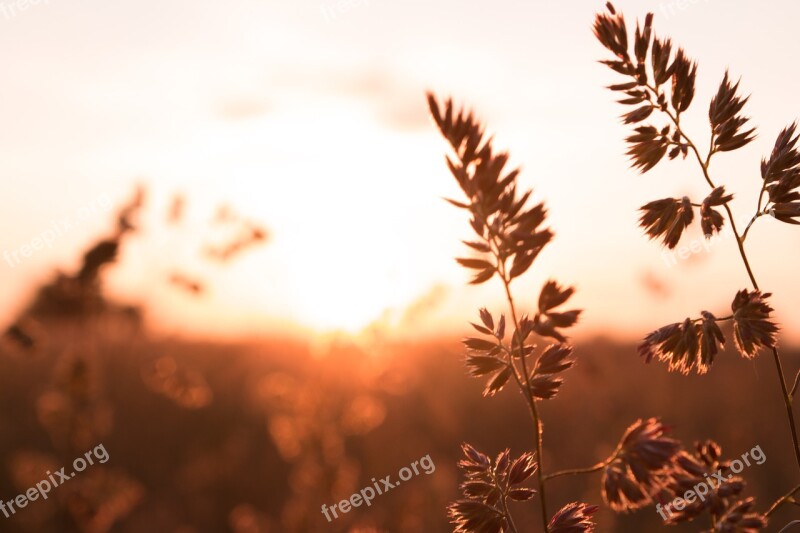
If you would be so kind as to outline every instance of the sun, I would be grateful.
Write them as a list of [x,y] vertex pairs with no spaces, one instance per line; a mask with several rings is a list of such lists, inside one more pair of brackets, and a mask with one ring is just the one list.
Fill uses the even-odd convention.
[[[379,320],[388,310],[404,306],[415,297],[417,290],[412,280],[404,275],[404,260],[401,252],[391,242],[381,238],[382,229],[376,226],[362,225],[357,221],[341,215],[326,228],[317,230],[313,245],[305,246],[299,243],[310,241],[300,238],[298,243],[287,243],[285,254],[289,258],[286,278],[289,302],[298,322],[320,331],[341,330],[355,334]],[[366,241],[371,246],[363,246]]]

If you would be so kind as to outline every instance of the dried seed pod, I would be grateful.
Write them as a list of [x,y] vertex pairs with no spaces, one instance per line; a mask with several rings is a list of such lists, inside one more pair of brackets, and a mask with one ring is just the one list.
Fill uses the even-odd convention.
[[651,202],[640,208],[642,215],[640,219],[640,224],[645,230],[647,235],[652,239],[662,238],[665,246],[672,249],[677,245],[684,231],[694,221],[694,213],[692,203],[688,197],[680,198],[667,198]]
[[628,511],[638,509],[651,502],[653,495],[662,488],[664,478],[672,467],[674,458],[680,449],[680,443],[667,436],[669,429],[654,417],[647,420],[640,419],[628,428],[622,438],[615,458],[603,469],[603,497],[610,507],[617,511]]
[[714,150],[722,152],[735,150],[749,144],[755,137],[755,128],[744,131],[741,130],[750,119],[739,114],[750,97],[737,96],[739,82],[732,84],[729,79],[729,75],[727,71],[715,97],[710,102],[709,117],[712,128]]
[[673,61],[672,88],[671,103],[674,110],[679,114],[687,110],[692,102],[695,94],[695,86],[697,70],[697,64],[689,59],[683,50],[679,48]]
[[586,533],[595,531],[595,525],[592,521],[592,516],[599,508],[596,506],[583,503],[573,502],[565,506],[561,509],[552,517],[548,528],[551,533]]
[[655,358],[663,362],[669,363],[669,371],[678,371],[686,375],[694,369],[699,375],[707,372],[719,350],[718,343],[724,345],[725,339],[714,315],[707,311],[702,311],[702,319],[694,320],[687,318],[681,323],[676,323],[665,326],[649,334],[639,346],[639,353],[648,364]]
[[701,225],[704,235],[709,238],[720,231],[724,223],[724,216],[712,207],[720,206],[725,204],[733,199],[733,195],[726,195],[723,187],[716,187],[703,202],[700,210],[701,216]]
[[753,497],[734,503],[720,520],[715,529],[722,533],[756,533],[761,530],[766,528],[768,522],[765,516],[751,511],[754,503]]
[[738,292],[731,306],[733,311],[734,327],[734,338],[736,346],[742,356],[749,359],[755,357],[761,348],[774,348],[777,344],[777,335],[778,327],[770,318],[773,309],[766,301],[772,294],[759,291],[750,291],[745,289]]
[[525,453],[515,459],[511,459],[510,450],[503,450],[494,461],[470,445],[465,443],[461,446],[465,457],[457,465],[463,470],[466,480],[459,486],[464,498],[448,505],[448,515],[456,533],[494,532],[501,533],[507,530],[509,520],[505,510],[505,498],[515,501],[528,501],[536,495],[536,490],[519,486],[536,471],[537,465],[531,453]]
[[636,134],[629,136],[626,140],[630,146],[627,154],[632,161],[632,166],[638,169],[641,173],[645,173],[655,167],[663,158],[667,153],[669,145],[669,139],[662,134],[654,126],[642,126],[635,129]]
[[769,198],[773,205],[769,212],[774,218],[787,223],[796,224],[800,223],[795,219],[800,218],[800,152],[797,147],[800,136],[796,134],[797,124],[795,123],[782,131],[778,137],[769,159],[762,160],[761,172]]

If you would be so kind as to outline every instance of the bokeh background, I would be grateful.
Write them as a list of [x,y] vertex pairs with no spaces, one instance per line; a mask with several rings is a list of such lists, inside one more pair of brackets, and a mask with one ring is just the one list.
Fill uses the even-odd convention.
[[[676,262],[641,234],[636,209],[651,199],[706,191],[691,161],[666,164],[642,178],[628,168],[615,98],[603,88],[615,80],[596,60],[605,56],[590,30],[599,2],[316,1],[52,0],[31,4],[2,0],[0,6],[4,83],[0,85],[0,321],[7,333],[0,346],[0,498],[7,500],[101,441],[112,459],[0,524],[0,531],[135,532],[447,531],[445,505],[457,496],[456,460],[462,440],[494,453],[509,445],[518,453],[532,447],[525,407],[513,391],[484,401],[480,384],[465,377],[458,340],[481,306],[502,310],[499,286],[466,287],[468,275],[453,262],[470,230],[462,215],[440,199],[459,195],[444,163],[445,147],[427,115],[424,94],[428,89],[475,109],[523,171],[522,181],[547,202],[556,239],[516,287],[522,306],[533,306],[541,283],[552,277],[579,287],[574,303],[586,310],[574,336],[579,361],[558,399],[545,404],[547,463],[562,467],[591,465],[614,447],[622,431],[638,417],[661,416],[685,442],[714,437],[732,457],[761,444],[768,460],[744,472],[762,507],[792,485],[790,447],[774,370],[767,356],[748,362],[726,352],[707,376],[684,378],[638,361],[634,343],[648,331],[706,309],[723,312],[747,281],[731,237]],[[761,136],[744,150],[715,160],[712,172],[736,197],[733,210],[744,220],[752,213],[760,186],[758,165],[782,127],[799,117],[800,76],[792,69],[800,5],[787,1],[714,0],[615,3],[630,18],[654,11],[658,35],[669,34],[700,62],[697,103],[687,117],[687,129],[706,142],[706,105],[727,68],[741,83]],[[747,239],[752,263],[764,288],[772,291],[790,375],[797,368],[800,237],[790,226],[764,218]],[[429,453],[437,470],[328,525],[319,509]],[[554,481],[554,502],[600,502],[599,477]],[[650,508],[632,516],[599,515],[600,531],[650,531],[659,521]]]

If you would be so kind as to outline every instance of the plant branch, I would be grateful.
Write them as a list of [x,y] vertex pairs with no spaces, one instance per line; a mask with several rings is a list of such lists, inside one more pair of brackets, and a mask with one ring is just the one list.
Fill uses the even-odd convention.
[[794,383],[792,388],[790,394],[791,399],[793,399],[796,393],[797,389],[800,384],[800,372],[799,370],[794,380]]
[[785,532],[790,530],[793,526],[800,525],[800,520],[795,520],[787,524],[784,528],[783,527],[779,533],[785,533]]
[[743,233],[740,240],[744,241],[747,237],[749,231],[754,224],[755,222],[762,214],[759,210],[751,219],[748,224]]
[[772,505],[769,509],[765,514],[766,517],[768,517],[772,514],[783,504],[791,500],[793,496],[796,492],[800,491],[800,485],[796,485],[795,487],[788,492],[782,496],[775,502]]
[[495,485],[501,493],[500,501],[502,508],[503,512],[508,522],[510,529],[511,533],[519,533],[514,522],[507,505],[507,493],[502,490],[502,486],[491,469],[489,471],[493,481]]
[[[538,467],[536,471],[539,489],[539,496],[544,532],[549,533],[549,528],[546,502],[545,479],[543,472],[543,445],[542,426],[535,399],[532,395],[527,367],[525,360],[524,345],[521,338],[518,339],[522,369],[525,380],[525,385],[517,377],[517,382],[527,400],[534,424]],[[510,288],[511,281],[507,277],[504,263],[501,275],[515,330],[513,335],[518,335],[519,323],[513,297]]]
[[771,214],[767,204],[762,210],[759,206],[759,209],[749,222],[741,238],[742,242],[744,242],[750,229],[754,224],[758,218]]
[[503,495],[501,499],[503,511],[507,519],[510,529],[511,533],[518,533],[517,529],[512,516],[508,508],[506,499],[506,495]]
[[[542,464],[543,446],[542,427],[535,399],[532,395],[527,367],[525,360],[524,345],[521,338],[517,338],[524,382],[519,376],[516,365],[513,360],[513,352],[514,342],[512,338],[511,347],[507,350],[508,360],[515,381],[526,399],[534,424],[534,432],[538,465],[537,472],[537,478],[539,493],[539,498],[542,517],[543,533],[549,533],[549,528],[546,501],[545,479]],[[486,240],[490,246],[492,254],[497,262],[496,269],[503,284],[514,328],[514,336],[518,336],[519,328],[519,322],[513,297],[510,287],[511,280],[508,275],[505,260],[500,252],[501,248],[497,241],[498,236],[487,222],[485,224],[489,231],[489,236]],[[485,216],[481,213],[482,218],[486,221]]]
[[590,467],[564,470],[552,473],[545,476],[545,481],[552,479],[565,476],[588,474],[594,473],[600,471],[611,463],[616,456],[613,456],[605,461]]
[[[785,375],[777,348],[772,347],[773,356],[781,387],[793,442],[795,459],[800,469],[800,445],[792,405],[792,397],[788,390]],[[680,127],[679,117],[666,110],[665,113],[670,116],[679,133],[695,155],[702,170],[705,179],[712,189],[717,188],[710,176],[709,167],[711,157],[713,150],[709,151],[708,157],[704,160],[696,146]],[[744,246],[744,239],[740,236],[736,226],[734,216],[730,206],[726,203],[724,207],[728,215],[732,230],[735,236],[740,255],[752,284],[755,290],[760,290],[759,286],[749,262]],[[759,208],[761,203],[761,199],[759,199]]]
[[[757,206],[756,213],[750,223],[743,236],[743,241],[746,236],[747,232],[756,219],[766,213],[766,205],[764,208],[764,212],[762,212],[762,203],[766,189],[767,182],[766,179],[763,179],[762,187],[760,191]],[[770,204],[768,200],[767,205]]]

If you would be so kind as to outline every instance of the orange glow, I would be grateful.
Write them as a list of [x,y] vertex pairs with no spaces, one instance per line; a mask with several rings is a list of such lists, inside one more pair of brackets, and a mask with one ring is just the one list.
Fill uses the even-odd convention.
[[[579,287],[578,297],[587,311],[579,330],[636,336],[656,326],[696,312],[699,292],[714,309],[729,307],[732,291],[747,284],[730,242],[674,263],[636,227],[637,208],[645,202],[674,192],[693,194],[703,189],[688,163],[675,162],[641,179],[628,169],[623,153],[626,130],[612,122],[620,110],[601,88],[613,79],[593,61],[602,52],[584,31],[597,4],[587,1],[548,6],[548,17],[539,17],[535,7],[510,4],[496,9],[519,14],[488,22],[481,7],[445,1],[426,8],[423,21],[418,8],[378,1],[332,16],[316,2],[255,6],[232,1],[221,24],[215,3],[200,1],[191,16],[146,2],[160,17],[146,18],[146,8],[97,6],[84,21],[66,4],[49,4],[24,11],[3,26],[0,45],[25,47],[25,53],[10,56],[0,113],[16,130],[0,139],[8,155],[0,161],[1,175],[16,177],[0,183],[3,250],[16,251],[61,218],[101,194],[121,203],[136,180],[148,185],[150,227],[107,280],[111,292],[148,303],[150,316],[167,329],[259,331],[288,328],[357,332],[376,323],[407,332],[461,324],[477,307],[502,305],[491,290],[462,288],[465,278],[451,259],[464,252],[457,240],[470,237],[462,215],[439,200],[443,196],[459,196],[442,159],[446,148],[427,117],[423,93],[430,88],[473,108],[523,169],[522,178],[551,209],[550,223],[557,236],[523,286],[529,295],[551,275]],[[753,208],[744,200],[758,193],[758,161],[789,117],[780,105],[800,90],[800,76],[774,72],[761,58],[778,56],[783,43],[768,39],[741,40],[736,27],[770,28],[769,35],[789,35],[798,5],[782,1],[755,9],[743,2],[725,3],[729,24],[721,36],[691,29],[711,26],[718,6],[703,1],[681,10],[666,4],[655,12],[665,33],[691,32],[686,45],[701,63],[697,100],[709,98],[727,66],[754,96],[747,106],[762,135],[742,153],[718,158],[714,171],[736,195],[734,210],[743,217]],[[76,268],[76,252],[102,234],[110,217],[96,217],[15,267],[0,261],[0,278],[8,291],[0,319],[9,320],[53,268]],[[225,267],[204,265],[186,239],[201,243],[209,218],[220,202],[231,206],[270,229],[270,243]],[[769,259],[774,239],[797,240],[792,230],[765,219],[753,229],[748,244],[757,270],[776,292],[774,302],[790,339],[800,333],[800,316],[786,311],[800,296],[800,285],[791,282],[798,247],[786,246],[782,262]],[[196,219],[171,240],[158,235],[169,197],[183,192]],[[160,284],[176,265],[204,279],[210,290],[193,300]],[[414,328],[402,324],[403,311],[438,285],[454,289]],[[701,134],[708,126],[703,108],[686,115],[686,127]],[[102,46],[84,36],[94,27],[105,27]],[[34,31],[47,26],[49,39],[65,44],[56,51]],[[560,48],[560,54],[530,54],[543,43]],[[414,39],[397,29],[400,20],[416,26]],[[616,6],[632,14],[643,10],[631,0]],[[147,25],[144,33],[131,33],[131,19]],[[486,37],[486,47],[471,40],[472,29]],[[448,24],[456,6],[464,24]]]

